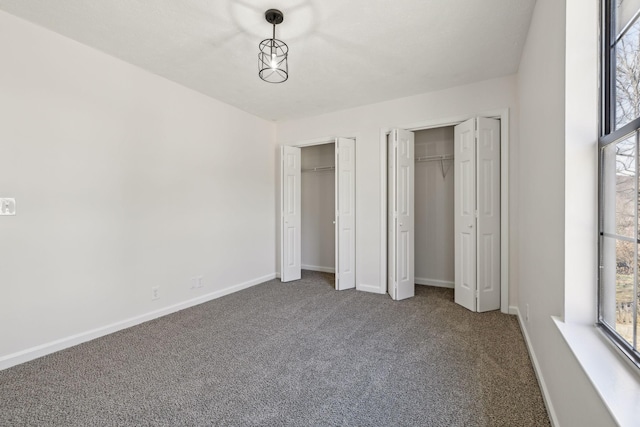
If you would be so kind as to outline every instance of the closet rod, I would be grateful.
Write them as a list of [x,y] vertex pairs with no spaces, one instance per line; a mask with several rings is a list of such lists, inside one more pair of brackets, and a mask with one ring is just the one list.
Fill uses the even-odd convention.
[[441,166],[441,170],[443,179],[444,179],[448,170],[445,170],[444,163],[445,160],[453,160],[455,155],[451,154],[449,155],[435,155],[418,157],[414,160],[417,162],[422,162],[439,161]]
[[417,162],[439,161],[446,160],[453,160],[455,156],[451,155],[431,155],[433,156],[428,156],[418,157],[414,160]]
[[335,166],[325,166],[323,167],[317,167],[306,169],[302,169],[302,172],[315,172],[330,171],[335,170]]

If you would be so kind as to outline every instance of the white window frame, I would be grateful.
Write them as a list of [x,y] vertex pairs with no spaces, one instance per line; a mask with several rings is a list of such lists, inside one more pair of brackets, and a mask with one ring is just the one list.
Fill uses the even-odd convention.
[[[598,304],[597,325],[636,366],[640,368],[640,356],[637,330],[640,326],[637,321],[638,315],[638,247],[640,241],[637,237],[638,222],[636,218],[636,235],[634,265],[634,290],[635,300],[633,306],[633,343],[629,343],[610,325],[605,321],[602,295],[606,286],[602,273],[605,268],[603,250],[603,240],[608,237],[618,239],[623,237],[616,235],[606,235],[604,228],[604,203],[605,197],[603,193],[604,167],[603,163],[604,159],[603,153],[606,147],[627,139],[635,134],[636,149],[635,170],[636,194],[638,190],[638,182],[640,162],[640,116],[636,118],[618,129],[615,129],[616,99],[616,47],[619,40],[628,28],[640,19],[640,9],[619,36],[616,34],[615,15],[616,0],[601,0],[601,86],[599,152],[599,211],[598,231],[599,235],[599,245]],[[636,197],[636,213],[640,203],[640,198]]]

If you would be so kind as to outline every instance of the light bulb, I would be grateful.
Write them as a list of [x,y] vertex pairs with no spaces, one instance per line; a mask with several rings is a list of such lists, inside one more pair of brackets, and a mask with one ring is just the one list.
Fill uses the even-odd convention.
[[274,70],[278,68],[278,66],[277,57],[275,53],[272,53],[271,56],[270,68]]

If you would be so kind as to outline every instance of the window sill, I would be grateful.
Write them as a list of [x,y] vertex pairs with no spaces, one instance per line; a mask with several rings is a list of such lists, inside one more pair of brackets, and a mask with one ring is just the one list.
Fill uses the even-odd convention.
[[638,426],[638,408],[640,408],[640,373],[636,372],[637,368],[631,364],[595,326],[570,323],[565,323],[559,318],[551,316],[553,320],[576,358],[617,423],[622,426]]

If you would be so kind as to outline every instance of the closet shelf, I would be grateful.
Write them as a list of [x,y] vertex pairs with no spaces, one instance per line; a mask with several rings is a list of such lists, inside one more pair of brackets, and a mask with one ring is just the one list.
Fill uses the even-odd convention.
[[331,171],[335,170],[335,166],[324,166],[322,167],[317,167],[305,169],[302,169],[302,172],[316,172]]

